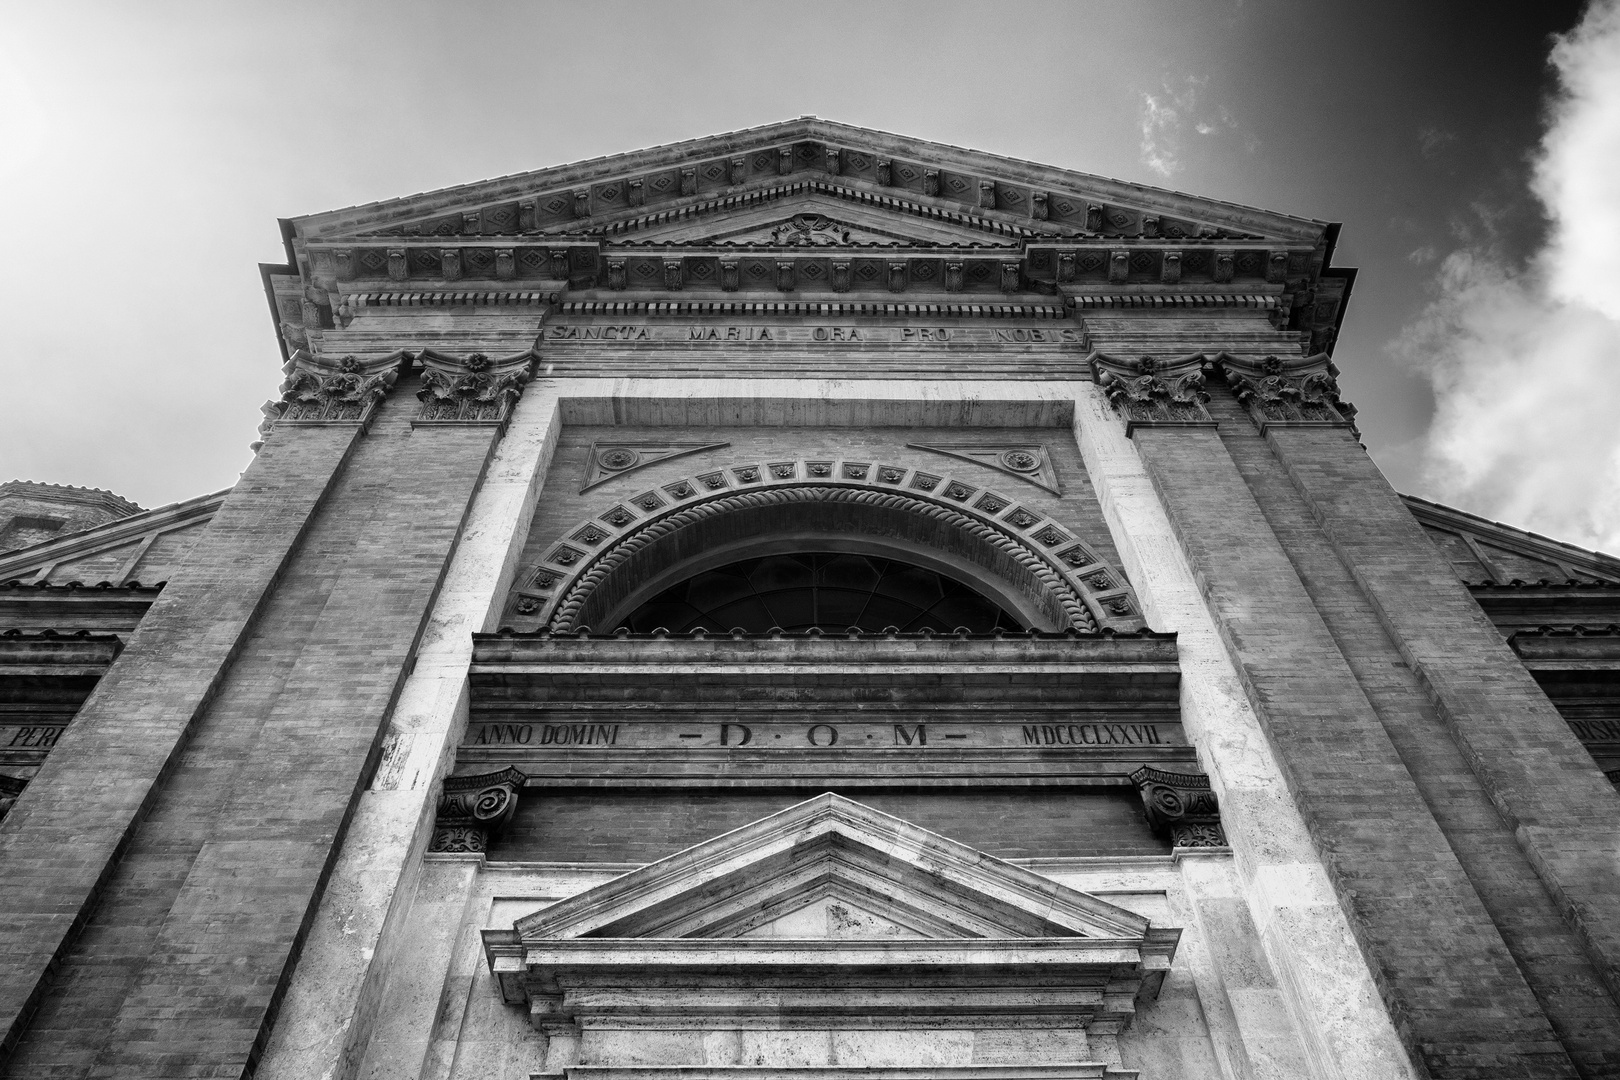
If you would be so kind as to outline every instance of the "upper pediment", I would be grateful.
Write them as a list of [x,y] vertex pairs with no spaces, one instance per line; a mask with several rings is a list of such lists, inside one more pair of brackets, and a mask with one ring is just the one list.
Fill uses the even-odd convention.
[[295,219],[292,224],[299,238],[518,236],[580,231],[601,235],[641,230],[646,224],[736,210],[813,189],[835,201],[871,200],[901,214],[955,223],[973,230],[1010,236],[1180,238],[1259,242],[1313,248],[1324,238],[1325,223],[808,117],[794,120]]

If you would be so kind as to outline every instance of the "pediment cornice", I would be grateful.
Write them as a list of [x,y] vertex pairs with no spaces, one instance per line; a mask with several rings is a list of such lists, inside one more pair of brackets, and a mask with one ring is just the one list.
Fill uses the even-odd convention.
[[825,863],[815,876],[818,881],[869,858],[881,863],[900,892],[933,894],[931,901],[914,900],[914,906],[944,909],[956,906],[945,894],[973,900],[972,919],[985,925],[999,924],[1000,936],[1040,938],[1085,937],[1140,940],[1152,927],[1148,919],[857,802],[829,793],[795,805],[739,829],[656,862],[517,921],[514,939],[527,945],[572,938],[667,937],[676,926],[680,938],[707,936],[731,919],[728,908],[712,902],[720,893],[734,899],[750,891],[770,890],[773,882],[801,873],[809,861]]
[[517,234],[566,228],[583,219],[650,216],[657,210],[727,203],[750,192],[811,180],[852,192],[981,219],[1017,230],[1125,235],[1195,235],[1207,229],[1313,247],[1324,237],[1325,223],[902,136],[810,118],[796,120],[293,219],[296,236],[305,239],[383,230],[404,235],[414,227],[424,235]]
[[[784,1010],[834,1024],[865,1023],[903,997],[933,1024],[977,1024],[992,1016],[1004,1022],[1116,1030],[1128,1023],[1138,994],[1155,993],[1175,953],[1180,931],[1155,927],[1147,918],[830,792],[611,880],[516,921],[512,930],[485,930],[486,955],[508,1003],[527,1006],[532,1021],[547,1028],[602,1021],[618,1013],[681,1022],[690,1014],[775,1015]],[[782,919],[831,896],[860,908],[863,897],[890,924],[888,932],[806,936],[784,932]],[[1062,995],[1064,1019],[1054,1020],[1046,995]],[[614,987],[614,1003],[605,1003],[593,990]]]

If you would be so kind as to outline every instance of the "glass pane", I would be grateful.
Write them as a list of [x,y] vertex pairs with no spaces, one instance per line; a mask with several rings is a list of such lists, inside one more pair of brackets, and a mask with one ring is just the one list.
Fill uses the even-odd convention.
[[794,632],[816,627],[835,633],[853,626],[874,633],[893,625],[907,632],[928,628],[945,634],[963,626],[976,633],[1023,629],[1018,620],[966,585],[929,570],[899,561],[842,553],[805,552],[748,559],[696,575],[647,602],[625,621],[631,630],[645,633],[662,626],[680,634],[699,626],[720,634],[739,627],[748,632],[763,633],[774,626]]

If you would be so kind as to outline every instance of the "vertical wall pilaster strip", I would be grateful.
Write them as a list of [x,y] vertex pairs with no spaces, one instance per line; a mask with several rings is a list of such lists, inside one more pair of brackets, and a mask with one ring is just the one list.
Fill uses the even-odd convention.
[[[1310,507],[1244,409],[1229,396],[1215,393],[1208,408],[1221,422],[1222,439],[1387,732],[1422,795],[1566,1049],[1583,1075],[1600,1075],[1616,1063],[1615,1051],[1620,1048],[1620,1013],[1581,944],[1501,818],[1440,717],[1424,687],[1319,524]],[[1343,455],[1363,453],[1347,436],[1336,450]]]
[[[310,541],[335,557],[327,565],[334,578],[312,625],[294,642],[283,634],[261,643],[265,649],[288,649],[295,658],[244,755],[201,754],[188,768],[233,771],[229,792],[206,829],[136,979],[116,1012],[92,1073],[133,1078],[234,1075],[253,1070],[364,783],[379,755],[385,722],[425,625],[494,442],[494,426],[410,426],[418,403],[401,391],[382,406],[366,440],[351,459],[343,490],[357,497],[351,506],[335,504],[312,531]],[[180,820],[152,826],[195,835],[196,822]],[[150,1039],[161,1031],[161,1051]]]
[[226,499],[189,556],[183,572],[170,582],[0,828],[0,916],[6,927],[0,947],[0,1058],[14,1049],[54,967],[97,902],[97,895],[198,718],[206,709],[237,650],[355,444],[359,423],[281,430],[263,448]]
[[1585,943],[1612,996],[1620,994],[1620,798],[1538,685],[1518,660],[1367,455],[1346,430],[1268,429],[1268,441],[1341,559],[1375,607],[1384,626],[1423,683],[1468,762],[1524,852]]
[[374,1024],[421,862],[431,832],[438,781],[448,766],[466,719],[467,674],[474,632],[494,631],[561,428],[557,383],[542,380],[530,386],[515,408],[469,514],[467,524],[384,738],[381,766],[360,800],[345,844],[311,928],[308,949],[293,978],[257,1074],[259,1080],[301,1080],[312,1075],[344,1080],[358,1069]]
[[[1574,1077],[1574,1067],[1356,679],[1219,436],[1213,429],[1142,428],[1134,441],[1213,614],[1279,764],[1402,1036],[1436,1080],[1501,1075],[1504,1067],[1523,1077]],[[1471,944],[1465,953],[1450,946],[1459,934]]]
[[[1311,1077],[1339,1080],[1389,1080],[1416,1076],[1384,1008],[1370,972],[1298,809],[1289,797],[1280,769],[1136,449],[1098,388],[1088,384],[1076,388],[1075,435],[1122,560],[1153,629],[1176,631],[1182,676],[1182,716],[1218,794],[1246,903],[1312,1059]],[[1270,1030],[1246,1034],[1244,1046],[1250,1059],[1267,1064]],[[1277,1061],[1276,1075],[1290,1075],[1286,1061]]]

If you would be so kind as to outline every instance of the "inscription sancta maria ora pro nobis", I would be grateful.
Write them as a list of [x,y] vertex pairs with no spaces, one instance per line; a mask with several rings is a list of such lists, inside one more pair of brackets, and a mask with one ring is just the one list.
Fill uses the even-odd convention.
[[936,344],[953,342],[1079,344],[1082,340],[1078,328],[1053,327],[969,328],[922,327],[918,326],[738,325],[554,324],[544,331],[547,341],[602,342],[677,341],[715,343],[761,343],[765,342],[831,344],[897,343]]
[[469,726],[465,747],[531,749],[544,748],[602,750],[673,747],[772,750],[826,749],[871,750],[894,748],[1011,748],[1030,747],[1083,749],[1108,747],[1186,745],[1178,724],[1105,722],[1006,724],[735,722],[719,723],[527,723],[475,722]]

